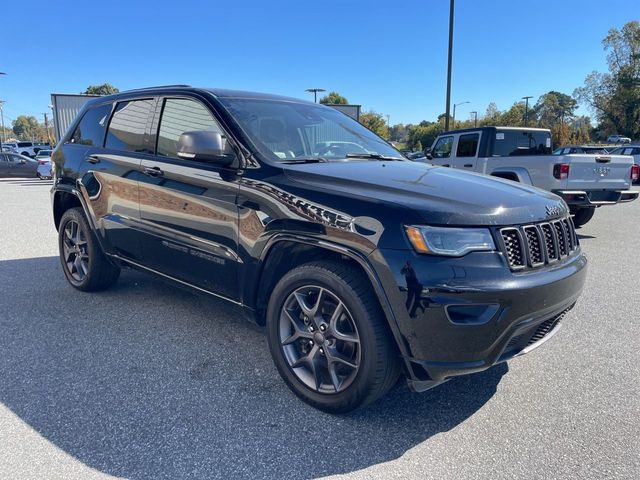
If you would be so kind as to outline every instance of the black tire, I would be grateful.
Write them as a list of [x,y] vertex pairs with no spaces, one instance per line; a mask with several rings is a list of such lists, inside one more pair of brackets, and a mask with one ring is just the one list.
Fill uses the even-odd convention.
[[[384,395],[397,381],[400,370],[399,356],[385,317],[373,292],[370,282],[362,273],[352,267],[334,262],[319,261],[302,265],[285,274],[275,287],[271,295],[267,310],[267,338],[272,357],[280,374],[293,393],[310,405],[328,413],[345,413],[372,402]],[[305,339],[297,337],[298,327],[292,327],[292,331],[298,339],[287,345],[288,337],[283,343],[283,324],[292,319],[291,310],[285,309],[293,295],[311,288],[318,288],[318,299],[324,294],[327,302],[336,302],[343,307],[340,321],[354,326],[346,336],[359,337],[359,343],[339,340],[346,334],[335,327],[336,336],[331,337],[333,328],[327,318],[333,316],[322,307],[318,315],[319,329],[324,325],[326,338],[323,343],[315,337]],[[303,342],[316,340],[320,356],[315,356],[313,371],[315,387],[308,385],[300,373],[301,368],[291,364],[291,348],[300,355],[296,364],[303,358],[298,342]],[[357,352],[357,358],[351,361],[358,366],[354,374],[348,373],[350,368],[328,360],[343,356],[348,346],[351,354]],[[336,372],[341,366],[346,376],[336,383],[333,378],[339,379]],[[293,319],[297,322],[307,321],[308,317],[302,313]],[[329,378],[326,383],[318,382],[317,368],[321,370],[320,377]],[[333,363],[333,376],[329,367]],[[310,324],[310,332],[315,331]],[[306,323],[299,323],[304,328]],[[305,329],[304,334],[309,335]]]
[[584,225],[590,221],[594,215],[596,209],[592,207],[587,207],[585,208],[577,208],[572,211],[573,215],[573,221],[576,228],[578,228]]
[[[76,288],[83,291],[99,291],[107,288],[116,282],[120,273],[120,268],[111,263],[103,253],[95,235],[87,221],[82,208],[76,207],[65,211],[60,221],[58,237],[60,258],[64,274],[71,285]],[[77,235],[74,234],[74,227],[77,227]]]

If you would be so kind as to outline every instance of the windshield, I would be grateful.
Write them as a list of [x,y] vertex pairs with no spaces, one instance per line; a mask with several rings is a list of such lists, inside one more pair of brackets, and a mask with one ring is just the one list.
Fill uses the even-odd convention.
[[319,158],[327,160],[362,156],[366,158],[387,157],[402,158],[401,154],[382,139],[348,116],[330,107],[276,100],[224,98],[219,99],[261,153],[271,160],[283,162]]
[[52,152],[51,150],[40,150],[37,154],[36,156],[39,157],[50,157]]

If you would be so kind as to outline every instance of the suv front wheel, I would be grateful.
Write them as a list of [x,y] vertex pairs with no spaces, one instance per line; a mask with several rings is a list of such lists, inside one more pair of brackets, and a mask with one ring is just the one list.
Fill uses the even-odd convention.
[[117,281],[121,270],[109,261],[103,253],[99,244],[85,217],[82,208],[77,207],[66,210],[61,219],[58,234],[60,258],[64,274],[71,285],[82,291],[95,291],[107,288]]
[[285,274],[273,290],[267,310],[267,331],[269,347],[276,366],[284,381],[295,394],[310,405],[330,413],[344,413],[371,402],[382,396],[396,383],[399,372],[399,359],[390,335],[389,328],[369,282],[360,272],[348,266],[332,262],[315,262],[300,266]]

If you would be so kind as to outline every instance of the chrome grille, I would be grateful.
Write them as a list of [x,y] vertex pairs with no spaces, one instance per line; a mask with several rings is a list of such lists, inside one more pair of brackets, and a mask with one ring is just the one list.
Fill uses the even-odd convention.
[[517,227],[508,227],[498,230],[502,241],[503,251],[512,270],[519,270],[527,268],[537,268],[566,257],[578,249],[578,242],[573,223],[570,218],[566,217],[561,219]]

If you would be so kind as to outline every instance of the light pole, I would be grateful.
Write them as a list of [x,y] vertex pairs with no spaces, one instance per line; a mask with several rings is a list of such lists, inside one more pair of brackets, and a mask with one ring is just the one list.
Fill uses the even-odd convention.
[[2,138],[0,142],[0,153],[2,150],[2,143],[6,143],[5,132],[4,120],[3,113],[3,106],[5,102],[2,100],[0,100],[0,117],[2,129]]
[[526,96],[521,98],[525,100],[525,110],[524,119],[525,127],[529,126],[528,125],[528,102],[530,98],[534,98],[531,96]]
[[390,121],[390,115],[388,114],[386,115],[387,121],[387,127],[389,138],[390,140],[391,136]]
[[[53,143],[57,143],[56,134],[55,129],[56,131],[56,123],[54,107],[53,105],[48,105],[48,106],[51,111],[52,124],[53,134]],[[53,144],[52,145],[53,148]]]
[[474,115],[474,128],[477,127],[477,113],[479,112],[475,111],[471,111],[473,112],[469,112]]
[[[449,131],[450,100],[451,92],[451,80],[452,60],[453,38],[454,16],[454,0],[450,0],[449,34],[448,53],[447,81],[446,98],[445,125],[445,131]],[[455,105],[454,107],[454,113],[455,111]]]
[[470,103],[470,101],[466,101],[455,104],[454,104],[452,120],[454,130],[455,128],[455,123],[456,107],[461,105]]
[[314,103],[317,103],[317,93],[320,92],[324,92],[327,90],[320,88],[310,88],[305,90],[307,92],[313,93],[314,95]]
[[[2,152],[2,144],[7,142],[6,141],[5,134],[5,130],[3,114],[3,107],[4,101],[0,100],[0,115],[2,130],[2,138],[0,141],[0,152]],[[3,72],[0,72],[0,76],[3,76],[7,74]]]

